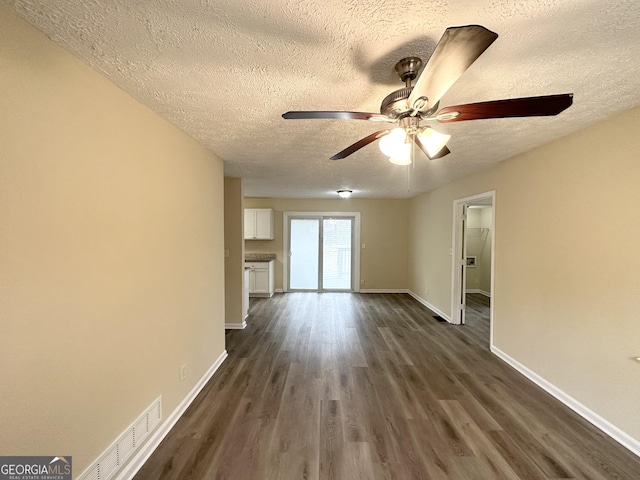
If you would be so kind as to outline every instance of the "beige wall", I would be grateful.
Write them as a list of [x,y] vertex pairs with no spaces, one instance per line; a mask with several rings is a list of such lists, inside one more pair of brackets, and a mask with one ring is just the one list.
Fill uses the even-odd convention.
[[225,323],[230,324],[240,324],[244,321],[243,300],[243,290],[244,254],[243,191],[242,178],[224,178],[224,204],[225,250],[229,251],[225,261]]
[[[76,477],[160,394],[167,417],[224,350],[223,167],[220,160],[52,42],[0,5],[0,268],[0,426],[0,451],[4,455],[72,455]],[[187,364],[187,380],[180,382],[180,365]]]
[[[640,150],[640,109],[637,108],[501,164],[491,170],[442,187],[411,200],[409,288],[446,313],[450,311],[452,202],[456,199],[496,189],[495,242],[494,338],[495,346],[640,442],[640,418],[637,407],[640,403],[640,364],[631,358],[640,355],[640,290],[637,273],[640,269],[638,206],[640,202],[640,162],[637,157]],[[430,295],[424,296],[425,287],[430,287]]]
[[366,243],[366,248],[361,250],[360,278],[366,282],[362,289],[407,289],[407,262],[408,200],[386,199],[270,199],[245,198],[245,208],[273,208],[275,212],[275,239],[271,241],[257,240],[245,240],[245,252],[250,253],[276,253],[275,283],[276,289],[282,289],[283,212],[288,211],[331,212],[361,212],[361,243]]

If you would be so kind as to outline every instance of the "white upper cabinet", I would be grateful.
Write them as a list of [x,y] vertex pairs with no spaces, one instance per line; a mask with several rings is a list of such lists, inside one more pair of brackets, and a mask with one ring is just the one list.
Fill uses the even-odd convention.
[[272,209],[244,209],[244,240],[274,240],[274,213]]

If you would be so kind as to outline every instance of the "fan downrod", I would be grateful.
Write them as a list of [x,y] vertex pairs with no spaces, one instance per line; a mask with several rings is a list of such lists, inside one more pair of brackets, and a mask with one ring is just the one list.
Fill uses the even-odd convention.
[[406,57],[397,62],[395,66],[395,70],[397,74],[400,78],[406,85],[406,87],[411,87],[411,83],[417,76],[423,65],[422,60],[418,57]]

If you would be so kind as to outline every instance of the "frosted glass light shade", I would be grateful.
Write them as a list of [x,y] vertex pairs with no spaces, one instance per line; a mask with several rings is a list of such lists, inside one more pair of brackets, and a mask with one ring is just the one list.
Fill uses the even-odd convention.
[[406,139],[406,131],[402,128],[394,128],[386,135],[379,140],[379,149],[387,156],[392,157],[402,153]]
[[396,155],[390,157],[389,160],[392,163],[398,165],[407,165],[411,164],[411,144],[406,143],[402,148]]
[[450,138],[450,135],[443,134],[429,127],[425,127],[418,135],[418,138],[427,151],[430,156],[435,156],[446,144]]
[[409,152],[408,151],[406,155],[400,155],[396,157],[389,157],[389,161],[394,164],[397,165],[410,165],[411,163],[411,153]]

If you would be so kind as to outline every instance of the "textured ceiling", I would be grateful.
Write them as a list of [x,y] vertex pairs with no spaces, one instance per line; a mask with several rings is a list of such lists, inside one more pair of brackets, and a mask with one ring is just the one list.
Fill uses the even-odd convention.
[[[607,2],[600,0],[438,0],[428,2],[412,0],[227,0],[165,0],[145,1],[115,0],[2,0],[59,44],[111,79],[115,84],[202,143],[225,161],[225,175],[245,178],[246,196],[283,197],[333,197],[337,189],[350,188],[357,197],[409,197],[463,177],[640,103],[640,2],[634,0]],[[283,120],[280,115],[287,110],[343,110],[378,112],[381,99],[403,85],[394,74],[394,63],[404,56],[418,55],[426,62],[446,27],[478,23],[499,34],[498,40],[470,67],[442,99],[441,106],[498,99],[574,92],[574,105],[556,117],[485,120],[436,125],[436,129],[453,135],[448,145],[453,154],[432,162],[420,156],[413,169],[390,164],[374,143],[341,161],[329,161],[330,156],[381,127],[379,123],[343,120]]]

